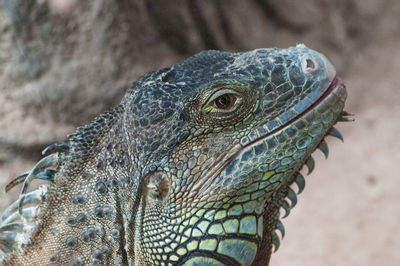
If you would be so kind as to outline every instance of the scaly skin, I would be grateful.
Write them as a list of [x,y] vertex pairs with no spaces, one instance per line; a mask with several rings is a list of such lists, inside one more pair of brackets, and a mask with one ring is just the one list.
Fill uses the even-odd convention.
[[[279,246],[279,238],[275,230],[284,232],[279,211],[282,206],[287,212],[296,204],[296,193],[288,186],[296,182],[302,191],[305,179],[298,173],[305,162],[312,171],[313,163],[311,154],[318,146],[327,154],[327,147],[323,139],[328,134],[340,136],[332,127],[338,119],[344,119],[342,111],[346,95],[345,88],[336,77],[335,70],[324,56],[301,45],[286,49],[262,49],[241,53],[205,51],[171,67],[147,74],[132,85],[119,105],[68,137],[66,142],[49,147],[44,153],[50,154],[31,171],[22,176],[11,185],[24,181],[23,197],[5,212],[0,233],[0,247],[5,254],[3,265],[115,265],[268,265],[273,245]],[[48,179],[50,184],[25,195],[29,183],[34,178]],[[53,165],[55,170],[45,169]],[[25,218],[18,215],[19,209]]]

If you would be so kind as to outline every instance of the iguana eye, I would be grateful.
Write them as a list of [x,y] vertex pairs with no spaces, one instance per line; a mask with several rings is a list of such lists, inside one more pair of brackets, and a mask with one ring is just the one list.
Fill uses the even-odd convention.
[[206,113],[207,112],[222,112],[231,111],[235,109],[239,104],[241,100],[241,99],[236,91],[229,89],[223,89],[216,92],[210,97],[205,106]]
[[216,108],[226,110],[232,108],[235,103],[237,99],[236,95],[230,94],[225,94],[216,98],[213,103],[214,103]]

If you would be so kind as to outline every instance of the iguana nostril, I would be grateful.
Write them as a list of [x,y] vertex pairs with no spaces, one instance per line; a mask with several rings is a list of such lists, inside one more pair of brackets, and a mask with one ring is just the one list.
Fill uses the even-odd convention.
[[318,72],[319,70],[319,65],[313,59],[309,58],[304,58],[302,62],[302,68],[303,72],[311,74],[314,74]]
[[306,62],[306,64],[307,68],[314,69],[315,68],[315,64],[314,63],[311,59],[307,59]]

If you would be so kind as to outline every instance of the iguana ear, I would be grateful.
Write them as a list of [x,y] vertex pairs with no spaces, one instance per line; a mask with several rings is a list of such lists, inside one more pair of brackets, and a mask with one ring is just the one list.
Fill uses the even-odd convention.
[[159,204],[166,200],[170,192],[171,180],[171,178],[166,171],[159,171],[153,173],[149,176],[145,182],[147,183],[146,190],[146,195],[148,204]]
[[[56,144],[45,149],[44,153],[48,155],[43,159],[30,171],[20,176],[10,183],[9,189],[19,183],[24,182],[24,189],[21,197],[7,209],[2,218],[2,223],[0,229],[0,249],[5,255],[3,262],[15,265],[21,265],[27,263],[38,265],[53,262],[59,265],[67,265],[77,263],[91,264],[101,262],[108,264],[116,259],[124,263],[123,247],[119,238],[124,237],[121,207],[119,203],[121,194],[119,188],[123,186],[124,177],[128,177],[126,169],[127,161],[126,149],[122,140],[121,120],[123,109],[121,105],[108,112],[104,113],[94,120],[91,124],[78,128],[76,132],[68,136],[67,141],[62,144]],[[49,180],[50,184],[45,185],[27,194],[29,181],[36,178]],[[52,166],[56,169],[46,169]]]

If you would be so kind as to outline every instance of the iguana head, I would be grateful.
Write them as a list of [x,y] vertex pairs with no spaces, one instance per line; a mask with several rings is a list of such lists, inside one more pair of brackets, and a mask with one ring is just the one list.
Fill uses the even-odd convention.
[[[298,183],[300,193],[304,186],[304,179],[298,171],[306,164],[313,169],[312,152],[319,147],[327,155],[327,146],[323,139],[328,134],[339,135],[332,127],[340,117],[346,97],[346,92],[330,62],[322,55],[302,45],[286,49],[261,49],[240,53],[232,53],[217,51],[204,51],[169,68],[150,73],[134,83],[118,107],[69,137],[67,150],[57,153],[61,164],[56,170],[54,181],[42,207],[37,233],[30,237],[40,244],[47,232],[56,229],[59,233],[43,244],[49,246],[55,262],[135,263],[141,265],[267,265],[273,244],[280,244],[276,229],[284,233],[279,211],[282,206],[288,212],[296,203],[296,193],[288,186]],[[71,208],[49,218],[49,209],[64,204],[71,204]],[[104,237],[87,238],[92,226]],[[81,213],[85,215],[84,222],[78,222]],[[77,195],[84,199],[76,204]],[[75,239],[73,245],[68,241],[68,237]],[[63,242],[51,246],[51,241]],[[69,225],[68,219],[76,219]]]
[[228,265],[249,265],[256,260],[265,262],[274,239],[279,216],[279,207],[287,204],[284,199],[288,196],[293,206],[296,198],[289,185],[297,181],[302,188],[303,180],[298,171],[318,146],[336,121],[343,107],[346,94],[338,79],[331,63],[322,55],[301,45],[284,50],[274,49],[260,49],[248,52],[235,54],[217,51],[205,51],[169,68],[146,76],[130,89],[125,99],[127,108],[125,123],[132,156],[139,155],[139,165],[143,166],[137,178],[142,179],[140,206],[136,214],[137,237],[136,256],[142,261],[152,263],[164,261],[163,256],[172,263],[183,263],[199,265],[224,263]]

